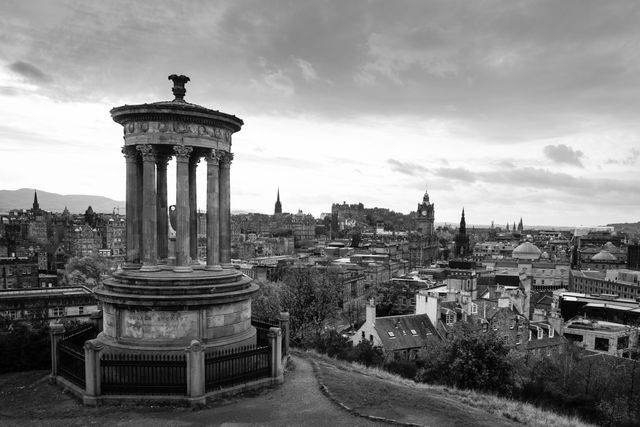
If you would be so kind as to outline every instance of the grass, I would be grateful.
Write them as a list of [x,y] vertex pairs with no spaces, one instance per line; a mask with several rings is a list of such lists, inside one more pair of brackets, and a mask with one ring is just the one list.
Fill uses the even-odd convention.
[[[392,414],[397,421],[414,422],[419,419],[420,413],[429,412],[433,410],[425,399],[426,395],[438,400],[441,406],[464,404],[469,407],[521,424],[529,426],[560,427],[575,427],[592,426],[576,417],[569,417],[539,408],[531,404],[489,394],[480,393],[470,390],[463,390],[442,386],[417,383],[375,367],[369,367],[356,363],[341,361],[313,351],[297,353],[327,364],[319,364],[321,374],[326,385],[332,393],[347,405],[361,412],[382,417],[384,413]],[[364,377],[346,376],[344,372],[360,373]],[[459,424],[465,424],[462,418]]]

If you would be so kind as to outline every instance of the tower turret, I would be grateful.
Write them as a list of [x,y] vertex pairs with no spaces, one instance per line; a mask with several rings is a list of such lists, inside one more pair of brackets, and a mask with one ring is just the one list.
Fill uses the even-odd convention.
[[277,193],[277,200],[275,204],[274,214],[281,214],[282,212],[282,207],[280,199],[279,191],[279,187]]

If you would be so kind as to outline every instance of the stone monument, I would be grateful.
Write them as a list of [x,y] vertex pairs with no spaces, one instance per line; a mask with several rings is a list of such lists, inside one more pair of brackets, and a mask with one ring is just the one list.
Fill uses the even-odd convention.
[[[243,121],[238,117],[189,103],[184,100],[188,76],[172,74],[174,100],[146,104],[121,106],[110,110],[113,120],[124,127],[124,145],[122,151],[126,160],[126,264],[96,289],[95,293],[103,308],[103,331],[97,338],[104,346],[104,353],[131,352],[182,352],[195,339],[206,349],[224,349],[256,344],[256,330],[251,325],[251,295],[259,288],[231,265],[230,190],[231,142],[233,134],[241,129]],[[206,266],[197,262],[197,224],[196,169],[201,159],[206,160],[207,176]],[[167,164],[174,157],[176,162],[176,220],[175,257],[169,257],[168,242]]]

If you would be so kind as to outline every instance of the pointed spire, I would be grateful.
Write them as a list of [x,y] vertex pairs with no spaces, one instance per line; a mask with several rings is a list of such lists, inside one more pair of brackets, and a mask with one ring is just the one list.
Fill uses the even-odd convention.
[[34,211],[38,211],[40,210],[37,196],[37,192],[34,188],[34,197],[32,209]]
[[279,187],[278,186],[277,195],[277,200],[275,204],[274,214],[281,214],[282,212],[282,207],[280,199],[279,191]]

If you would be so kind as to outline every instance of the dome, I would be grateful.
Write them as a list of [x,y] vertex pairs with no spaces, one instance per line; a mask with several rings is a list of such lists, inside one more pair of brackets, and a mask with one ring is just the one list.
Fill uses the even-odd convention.
[[617,258],[607,250],[602,250],[591,258],[592,261],[617,261]]
[[513,258],[521,259],[536,260],[540,257],[542,253],[540,249],[532,243],[527,241],[521,244],[514,249],[512,253]]

